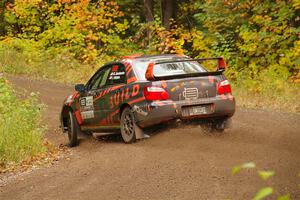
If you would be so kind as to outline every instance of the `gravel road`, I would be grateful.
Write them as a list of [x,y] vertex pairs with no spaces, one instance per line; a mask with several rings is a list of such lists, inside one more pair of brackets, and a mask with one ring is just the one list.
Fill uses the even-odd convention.
[[[35,200],[58,199],[66,200],[73,199],[141,199],[171,200],[178,199],[251,199],[259,189],[265,186],[272,186],[276,193],[269,199],[275,199],[278,195],[289,193],[293,199],[300,199],[300,178],[298,174],[300,170],[300,115],[257,110],[238,109],[233,119],[233,128],[221,134],[210,134],[197,127],[164,128],[148,139],[132,144],[124,144],[119,137],[115,136],[104,140],[91,137],[81,140],[78,147],[71,149],[70,159],[63,159],[53,166],[38,169],[10,178],[4,186],[0,187],[0,200],[26,199]],[[63,135],[58,129],[58,117],[63,99],[73,91],[72,87],[47,81],[30,80],[23,77],[9,77],[10,81],[18,88],[24,88],[29,91],[39,91],[41,99],[48,107],[43,117],[49,128],[46,136],[55,146],[65,142]],[[231,174],[231,167],[250,161],[256,162],[257,169],[245,170],[235,175]],[[262,181],[255,172],[259,170],[273,170],[277,173],[267,181]]]

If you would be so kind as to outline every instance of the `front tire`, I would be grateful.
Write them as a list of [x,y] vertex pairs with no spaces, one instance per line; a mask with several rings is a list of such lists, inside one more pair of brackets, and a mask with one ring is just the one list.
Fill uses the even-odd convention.
[[120,126],[121,124],[121,135],[125,143],[134,143],[136,140],[135,126],[136,126],[135,122],[135,118],[133,113],[131,109],[128,107],[124,109],[121,115]]
[[67,144],[71,147],[74,147],[78,145],[78,136],[77,138],[78,133],[80,130],[79,131],[79,126],[72,112],[70,111],[69,110],[68,127],[68,132],[67,130],[69,144]]

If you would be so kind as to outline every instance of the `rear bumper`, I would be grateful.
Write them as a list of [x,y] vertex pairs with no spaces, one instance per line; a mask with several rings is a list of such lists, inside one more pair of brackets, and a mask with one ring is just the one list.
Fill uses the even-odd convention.
[[[235,111],[235,98],[231,95],[216,96],[218,97],[200,99],[187,101],[188,100],[180,101],[169,101],[171,100],[163,101],[143,102],[136,104],[133,108],[136,119],[137,124],[141,127],[147,127],[169,121],[178,119],[190,121],[196,121],[208,119],[221,118],[228,118],[232,117]],[[207,105],[213,105],[213,112],[206,114],[197,115],[186,117],[183,116],[182,112],[182,108],[186,106]]]

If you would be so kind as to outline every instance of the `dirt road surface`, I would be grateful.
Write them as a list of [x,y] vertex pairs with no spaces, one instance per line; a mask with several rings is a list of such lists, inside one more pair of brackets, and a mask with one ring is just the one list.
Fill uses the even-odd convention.
[[[8,179],[5,186],[0,187],[0,200],[28,199],[33,200],[60,199],[64,200],[73,199],[155,199],[159,200],[190,199],[251,199],[260,188],[267,186],[272,186],[276,193],[269,199],[275,199],[278,195],[290,193],[292,199],[300,199],[300,178],[298,174],[300,170],[300,115],[294,114],[287,114],[265,111],[238,109],[233,119],[233,128],[222,134],[209,134],[198,127],[171,128],[160,131],[150,138],[130,145],[122,143],[120,137],[113,137],[107,140],[97,140],[91,137],[80,141],[80,146],[72,149],[70,160],[64,159],[59,161],[56,165],[35,170]],[[31,81],[25,78],[10,77],[11,82],[18,88],[24,88],[30,91],[38,91],[41,95],[41,100],[49,106],[44,118],[49,128],[46,137],[56,145],[64,142],[63,134],[58,131],[58,117],[63,98],[72,92],[72,87],[45,81]],[[260,170],[273,170],[277,173],[267,181],[263,181],[259,178],[254,170],[245,170],[235,175],[231,175],[231,168],[236,165],[253,160]]]

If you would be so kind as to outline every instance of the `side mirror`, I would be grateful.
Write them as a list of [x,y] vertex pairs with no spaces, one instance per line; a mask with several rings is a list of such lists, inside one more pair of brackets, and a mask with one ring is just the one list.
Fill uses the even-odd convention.
[[86,89],[84,84],[76,84],[75,86],[75,90],[79,92],[80,93],[84,93]]

